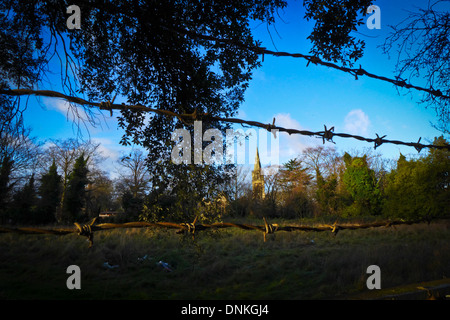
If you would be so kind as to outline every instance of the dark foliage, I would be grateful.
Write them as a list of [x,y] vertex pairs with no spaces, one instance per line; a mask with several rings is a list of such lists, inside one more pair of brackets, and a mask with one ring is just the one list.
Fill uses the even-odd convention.
[[363,56],[365,44],[363,40],[357,39],[351,35],[351,31],[356,31],[358,26],[364,24],[362,17],[366,14],[367,7],[371,6],[372,0],[342,0],[338,1],[330,0],[323,1],[313,0],[303,0],[306,11],[305,18],[309,20],[314,20],[315,24],[312,32],[308,39],[310,39],[313,45],[311,53],[328,61],[339,62],[352,66],[354,62]]

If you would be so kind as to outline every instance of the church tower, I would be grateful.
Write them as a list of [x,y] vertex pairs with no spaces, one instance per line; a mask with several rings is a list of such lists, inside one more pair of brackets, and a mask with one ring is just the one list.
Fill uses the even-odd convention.
[[256,153],[254,169],[252,172],[252,181],[253,199],[260,200],[264,199],[265,194],[264,185],[264,177],[261,172],[261,165],[260,161],[258,148],[257,147]]

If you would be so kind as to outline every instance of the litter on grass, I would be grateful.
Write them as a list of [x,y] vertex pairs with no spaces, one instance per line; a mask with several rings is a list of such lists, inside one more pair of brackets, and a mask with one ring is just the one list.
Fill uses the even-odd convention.
[[138,257],[138,261],[141,262],[146,261],[144,260],[149,260],[151,259],[147,254],[142,257]]
[[171,272],[173,271],[171,267],[168,263],[161,261],[160,260],[157,264],[161,266],[166,270],[164,271]]
[[104,268],[108,269],[112,269],[119,268],[119,265],[111,265],[107,262],[106,261],[103,265]]

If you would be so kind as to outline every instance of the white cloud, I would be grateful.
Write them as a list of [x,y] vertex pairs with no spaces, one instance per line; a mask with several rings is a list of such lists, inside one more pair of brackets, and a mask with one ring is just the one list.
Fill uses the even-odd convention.
[[[279,139],[280,157],[280,164],[292,158],[296,157],[301,154],[304,149],[312,145],[315,141],[311,141],[311,137],[294,134],[290,135],[281,131]],[[288,113],[279,113],[274,116],[276,120],[275,124],[278,126],[291,129],[303,130],[307,130],[296,120]]]
[[368,116],[360,109],[354,109],[349,112],[346,116],[344,122],[345,120],[345,129],[347,133],[358,135],[366,135],[368,131],[368,129],[370,125],[371,124]]
[[44,103],[49,110],[53,110],[58,112],[65,116],[68,120],[72,121],[77,120],[85,121],[89,119],[85,112],[81,107],[76,106],[71,106],[69,102],[60,99],[48,98],[49,99],[44,99]]
[[118,146],[116,143],[111,140],[107,138],[99,138],[95,137],[97,138],[92,138],[92,142],[100,144],[97,150],[102,156],[113,161],[114,161],[118,160],[120,152],[121,151],[117,150]]
[[105,158],[101,165],[101,169],[109,173],[110,178],[118,178],[118,167],[117,162],[122,155],[126,153],[127,148],[120,145],[111,139],[107,138],[99,137],[92,137],[92,142],[99,145],[97,151]]

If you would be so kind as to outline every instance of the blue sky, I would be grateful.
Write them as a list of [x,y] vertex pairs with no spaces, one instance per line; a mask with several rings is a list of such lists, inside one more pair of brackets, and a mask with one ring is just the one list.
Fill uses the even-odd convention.
[[[322,130],[324,123],[328,128],[335,126],[335,132],[353,133],[369,137],[376,137],[376,133],[389,139],[415,142],[422,136],[422,141],[431,140],[441,133],[431,127],[430,122],[435,121],[434,111],[425,109],[423,105],[417,105],[422,94],[412,91],[413,95],[406,95],[407,90],[401,90],[400,95],[392,84],[361,76],[357,81],[350,75],[337,70],[310,64],[307,68],[305,60],[286,57],[274,57],[265,55],[263,67],[256,72],[246,96],[246,100],[241,109],[241,116],[250,119],[269,123],[274,116],[280,126],[295,127],[313,131]],[[360,38],[366,41],[365,56],[358,62],[367,72],[394,78],[395,57],[389,59],[378,46],[382,44],[390,29],[387,25],[395,25],[405,18],[408,10],[415,10],[415,6],[426,7],[428,1],[375,1],[381,9],[381,30],[369,30],[365,24],[358,29]],[[272,39],[279,51],[308,53],[311,43],[306,39],[313,25],[303,20],[304,12],[301,1],[292,1],[282,17],[285,23],[281,22],[276,25],[277,32],[271,27]],[[306,137],[282,135],[281,139],[290,141],[280,141],[280,153],[294,156],[299,148],[323,143],[321,139]],[[417,152],[413,148],[384,144],[376,150],[387,157],[397,158],[400,152],[405,154]],[[349,150],[374,146],[356,140],[334,137],[337,150]],[[267,38],[268,30],[263,24],[254,31],[258,39],[266,36],[263,45],[272,50],[274,49],[271,39]]]
[[[412,95],[405,95],[407,90],[401,90],[400,95],[392,84],[362,76],[357,81],[350,75],[337,70],[311,64],[306,68],[306,60],[287,57],[275,57],[266,55],[260,69],[256,70],[237,117],[268,123],[275,117],[277,126],[318,131],[334,126],[336,132],[343,132],[372,137],[387,135],[387,139],[415,142],[422,136],[422,142],[432,140],[441,133],[431,127],[430,122],[435,121],[434,112],[417,103],[422,96],[418,91],[412,91]],[[395,57],[389,59],[377,46],[382,44],[389,30],[388,25],[395,25],[405,18],[408,10],[416,11],[415,7],[425,8],[428,4],[428,0],[404,1],[391,1],[379,0],[374,3],[381,8],[381,30],[369,29],[364,25],[360,27],[356,36],[366,41],[365,55],[355,66],[361,65],[366,71],[379,75],[394,78]],[[253,31],[256,39],[260,39],[269,50],[276,50],[309,54],[310,42],[306,38],[311,31],[313,24],[304,20],[303,0],[289,1],[289,5],[280,15],[283,21],[279,19],[274,27],[269,27],[270,36],[265,24],[254,27]],[[40,139],[63,139],[77,136],[77,128],[63,101],[56,99],[31,97],[25,116],[26,124],[33,129],[32,134]],[[88,126],[88,132],[82,127],[84,137],[89,138],[101,144],[100,149],[109,160],[109,165],[118,158],[121,153],[130,150],[117,144],[123,134],[117,127],[117,120],[105,113],[105,119],[99,119],[100,126],[94,127]],[[282,134],[279,141],[281,163],[300,154],[304,148],[322,144],[322,139]],[[356,140],[334,137],[335,146],[340,152],[372,147],[374,145]],[[385,144],[376,149],[387,158],[397,158],[400,152],[405,154],[416,153],[414,148]],[[58,89],[50,84],[46,84],[42,89]],[[450,10],[450,3],[445,4]]]

